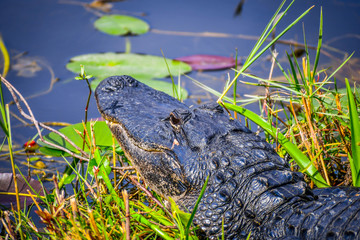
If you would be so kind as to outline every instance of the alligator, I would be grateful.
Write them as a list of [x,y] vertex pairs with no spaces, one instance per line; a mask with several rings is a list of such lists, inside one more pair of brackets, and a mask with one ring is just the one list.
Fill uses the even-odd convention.
[[305,183],[303,173],[291,171],[288,163],[276,153],[271,145],[244,126],[237,120],[232,118],[216,103],[195,107],[191,107],[164,93],[155,90],[129,76],[112,76],[102,81],[98,86],[95,93],[98,109],[121,146],[126,156],[132,163],[150,188],[165,198],[171,197],[184,211],[192,212],[204,184],[208,178],[207,188],[198,206],[193,223],[198,226],[201,232],[210,239],[218,239],[224,234],[226,239],[245,239],[250,235],[250,239],[360,239],[360,190],[354,187],[332,187],[313,190]]

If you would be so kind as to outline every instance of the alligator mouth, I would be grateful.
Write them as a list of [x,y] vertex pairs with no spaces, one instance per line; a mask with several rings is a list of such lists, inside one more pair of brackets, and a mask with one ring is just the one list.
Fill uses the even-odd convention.
[[[149,143],[142,141],[141,141],[132,135],[122,124],[111,118],[107,118],[106,116],[103,116],[107,124],[111,130],[113,129],[117,129],[117,131],[112,131],[114,136],[118,140],[121,145],[124,139],[124,138],[135,147],[147,152],[167,152],[172,150],[167,147],[153,143]],[[113,132],[118,132],[120,131],[121,136],[116,136]]]

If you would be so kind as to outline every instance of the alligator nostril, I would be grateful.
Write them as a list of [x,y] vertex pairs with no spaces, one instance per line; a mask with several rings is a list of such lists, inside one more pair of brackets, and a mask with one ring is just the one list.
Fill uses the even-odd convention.
[[117,89],[117,88],[110,85],[111,86],[108,85],[104,87],[103,86],[102,90],[107,93],[116,91]]
[[127,85],[131,87],[136,87],[137,85],[137,81],[133,78],[129,76],[125,75],[124,74],[123,79],[128,83]]
[[115,77],[109,77],[107,81],[107,84],[101,89],[105,92],[114,92],[118,90],[118,89],[122,89],[124,86],[124,81],[121,77],[117,76],[113,76]]
[[124,82],[122,78],[118,78],[114,77],[115,78],[110,78],[108,82],[110,86],[111,85],[113,87],[117,88],[117,89],[125,87],[124,86]]

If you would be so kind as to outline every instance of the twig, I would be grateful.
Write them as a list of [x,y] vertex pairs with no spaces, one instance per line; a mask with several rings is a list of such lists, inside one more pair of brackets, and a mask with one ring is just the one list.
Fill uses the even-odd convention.
[[[260,84],[264,84],[265,86],[265,98],[263,104],[263,109],[265,112],[267,111],[266,106],[266,102],[268,102],[270,110],[272,107],[270,96],[270,91],[269,89],[270,83],[263,82]],[[268,79],[269,81],[273,79],[272,78],[274,68],[276,61],[276,59],[278,55],[278,53],[274,50],[272,53],[271,66]]]
[[[148,195],[155,203],[167,213],[168,213],[170,217],[171,215],[171,213],[164,207],[160,201],[155,198],[151,192],[142,185],[136,180],[135,180],[133,176],[128,176],[128,180],[129,178],[134,185],[135,185]],[[125,174],[124,173],[120,171],[121,174]]]
[[36,94],[27,97],[26,99],[29,99],[39,97],[39,96],[47,94],[51,92],[55,83],[59,81],[59,78],[55,77],[55,74],[53,70],[46,62],[39,59],[37,59],[36,62],[40,63],[42,65],[47,68],[51,76],[49,88],[48,89],[44,91],[39,93],[34,93]]
[[[151,32],[156,34],[169,35],[181,36],[198,37],[203,37],[226,38],[234,38],[257,41],[259,37],[257,36],[248,35],[240,34],[231,34],[215,32],[190,32],[172,31],[156,29],[152,29]],[[323,44],[321,52],[325,55],[331,58],[336,59],[333,55],[323,49],[326,49],[336,53],[343,54],[346,59],[347,55],[349,54],[345,52],[325,44]],[[280,39],[275,42],[279,44],[287,45],[301,48],[305,48],[305,44],[297,42],[293,40],[282,40]],[[318,48],[315,46],[307,45],[308,49],[312,49],[315,50]],[[266,41],[270,41],[273,39],[266,39]]]
[[5,216],[6,224],[2,216],[1,220],[5,228],[11,239],[15,240],[15,233],[14,233],[12,228],[11,223],[9,216],[9,212],[8,211],[4,211],[3,215]]
[[112,167],[113,170],[117,170],[121,171],[126,170],[133,170],[136,168],[133,166],[127,166],[125,167]]
[[10,110],[10,115],[15,118],[19,121],[24,125],[27,126],[25,125],[29,125],[29,123],[25,121],[20,117],[16,115],[16,114],[11,111]]
[[[66,127],[72,125],[72,124],[64,122],[41,122],[44,124],[48,126],[57,126]],[[26,126],[32,126],[35,124],[31,123],[33,124],[26,124]]]
[[178,229],[178,226],[174,225],[169,226],[163,225],[159,223],[152,221],[149,220],[149,222],[158,226],[162,228],[163,229]]
[[130,240],[131,239],[130,236],[130,216],[129,203],[129,199],[127,191],[124,189],[122,192],[122,193],[124,200],[125,206],[125,210],[126,214],[125,212],[126,222],[125,226],[126,236],[126,240]]
[[[89,157],[89,155],[81,149],[75,144],[66,136],[62,133],[36,120],[26,100],[25,99],[5,78],[1,77],[1,82],[7,87],[11,94],[18,109],[22,116],[34,123],[35,128],[36,128],[41,141],[50,146],[54,147],[67,153],[76,158],[83,160],[88,161]],[[41,127],[57,134],[70,144],[82,154],[82,156],[78,155],[63,147],[47,141],[43,138],[42,133],[40,129],[40,127]],[[25,113],[22,108],[20,104],[20,101],[22,101],[27,109],[29,113],[29,114]],[[17,96],[19,96],[20,100],[19,102],[19,100]]]
[[[184,36],[203,37],[207,37],[228,38],[236,38],[250,40],[258,40],[259,36],[255,36],[240,34],[231,34],[215,32],[190,32],[172,31],[156,29],[152,29],[151,32],[158,34],[169,35]],[[301,47],[305,48],[305,45],[301,43],[291,40],[277,40],[276,43],[288,45],[291,45],[295,47]],[[318,48],[315,46],[309,46],[308,44],[308,48],[316,50]],[[267,39],[267,41],[271,41],[271,39]]]

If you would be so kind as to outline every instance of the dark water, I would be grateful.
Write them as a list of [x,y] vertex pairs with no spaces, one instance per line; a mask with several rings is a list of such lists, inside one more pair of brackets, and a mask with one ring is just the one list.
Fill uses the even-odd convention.
[[[11,55],[13,67],[6,78],[26,97],[48,90],[51,76],[46,66],[50,67],[59,81],[54,86],[52,92],[28,100],[28,101],[38,121],[78,123],[84,119],[84,109],[88,93],[87,85],[81,81],[73,81],[74,74],[66,70],[65,66],[71,57],[81,54],[105,52],[123,52],[125,48],[125,38],[111,36],[94,30],[93,23],[97,18],[93,11],[89,11],[75,2],[48,0],[0,0],[0,32]],[[241,14],[235,17],[234,12],[239,1],[227,1],[201,0],[196,1],[130,0],[122,2],[114,3],[112,13],[117,13],[138,16],[150,24],[152,31],[144,35],[129,38],[132,52],[156,55],[161,56],[161,48],[168,59],[195,54],[209,54],[225,56],[233,56],[237,48],[239,57],[246,57],[256,41],[233,37],[226,38],[212,37],[166,35],[155,32],[159,30],[199,33],[206,32],[233,34],[242,34],[248,36],[259,36],[281,1],[255,0],[245,2]],[[345,54],[355,51],[354,60],[359,58],[360,3],[356,0],[340,1],[330,0],[322,1],[298,0],[293,6],[278,28],[277,33],[313,4],[315,6],[307,16],[281,39],[303,42],[303,24],[305,28],[308,45],[316,46],[321,6],[323,7],[324,21],[324,42],[333,41],[329,44],[340,52],[330,52],[332,56],[342,60]],[[192,71],[191,76],[220,91],[223,87],[228,73],[235,74],[230,70],[198,73]],[[32,77],[19,76],[19,71],[13,68],[19,63],[19,54],[26,52],[23,59],[33,61],[40,65],[41,70],[34,73]],[[18,127],[22,124],[14,118],[12,120],[15,144],[22,144],[37,133],[32,127]],[[183,84],[195,100],[207,96],[204,91],[193,85],[189,79],[182,77]],[[249,70],[261,76],[267,77],[270,65],[265,56]],[[88,114],[90,118],[99,117],[93,97]],[[338,65],[339,63],[328,57],[321,57],[322,66]],[[284,50],[290,51],[290,46],[277,44],[277,49],[280,53],[280,58],[284,56]],[[342,75],[355,80],[360,77],[349,70]],[[240,95],[252,92],[243,85],[239,90]],[[9,168],[9,163],[1,161],[3,171]],[[359,72],[359,62],[355,62],[351,67]],[[8,102],[12,99],[6,90],[4,101]],[[15,114],[19,114],[13,105],[11,109]]]

